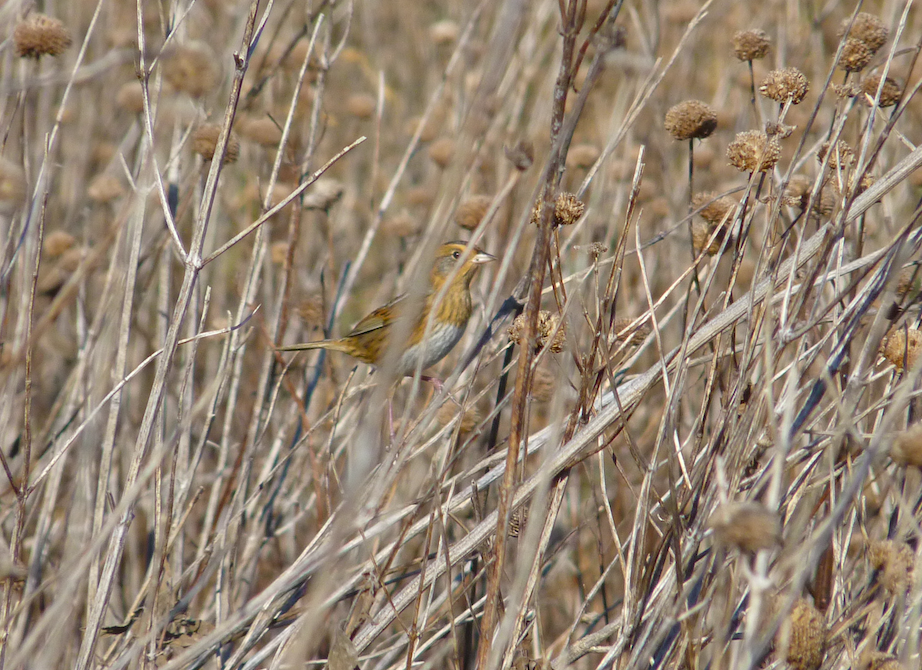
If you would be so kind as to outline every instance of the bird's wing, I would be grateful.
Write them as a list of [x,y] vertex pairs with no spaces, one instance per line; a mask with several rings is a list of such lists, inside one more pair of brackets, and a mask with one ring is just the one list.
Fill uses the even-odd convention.
[[405,299],[405,294],[399,296],[383,306],[378,308],[361,319],[345,337],[357,337],[380,329],[385,328],[398,319],[402,315]]

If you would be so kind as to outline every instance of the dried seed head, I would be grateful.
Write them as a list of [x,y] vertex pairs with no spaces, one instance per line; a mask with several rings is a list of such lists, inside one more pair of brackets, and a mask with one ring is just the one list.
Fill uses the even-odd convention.
[[108,203],[124,195],[125,189],[120,179],[110,174],[104,173],[98,175],[92,179],[87,188],[87,194],[90,199],[98,203]]
[[628,317],[615,319],[613,330],[615,337],[615,343],[627,342],[630,346],[638,346],[643,343],[652,330],[649,324],[643,323],[637,326],[633,326],[635,319]]
[[60,20],[40,13],[32,13],[16,26],[13,33],[14,48],[17,55],[24,58],[39,58],[44,55],[58,56],[72,44],[70,33]]
[[732,39],[732,43],[735,55],[741,61],[750,61],[762,59],[770,52],[771,42],[764,30],[756,29],[749,30],[737,32]]
[[486,195],[474,195],[464,200],[459,206],[455,214],[454,220],[457,225],[467,230],[474,230],[480,223],[492,203],[493,197]]
[[[726,226],[717,227],[696,219],[692,224],[692,238],[693,248],[696,253],[707,253],[710,257],[718,254],[725,236]],[[715,236],[715,230],[718,232]]]
[[75,245],[76,241],[72,235],[62,230],[59,230],[48,233],[43,240],[43,254],[49,258],[55,258],[60,256]]
[[785,103],[789,101],[793,104],[799,104],[804,98],[809,89],[808,81],[804,74],[796,68],[792,67],[772,70],[759,86],[759,91],[766,97],[780,103]]
[[922,266],[914,263],[906,267],[902,268],[898,276],[897,285],[895,291],[898,297],[903,298],[909,295],[913,298],[922,288]]
[[702,192],[694,195],[692,199],[694,210],[703,207],[699,213],[702,218],[710,224],[715,225],[724,223],[732,218],[734,210],[737,204],[733,199],[715,192]]
[[36,288],[40,294],[55,294],[68,280],[78,268],[87,252],[84,247],[72,247],[64,252],[53,265],[45,266],[40,272]]
[[848,38],[845,42],[837,66],[841,69],[847,72],[859,72],[867,66],[873,56],[873,52],[864,41],[852,38]]
[[534,372],[530,391],[530,395],[534,401],[542,403],[549,402],[554,396],[557,386],[557,377],[545,364],[541,364],[536,368]]
[[[794,175],[785,189],[782,201],[784,205],[802,210],[807,207],[813,187],[813,180],[804,175]],[[823,218],[827,217],[834,211],[836,199],[832,189],[823,187],[814,202],[811,215]]]
[[458,24],[450,19],[446,19],[433,23],[429,28],[429,35],[431,40],[435,45],[440,46],[450,45],[457,41],[460,31]]
[[349,97],[346,103],[346,108],[349,114],[359,119],[365,120],[372,117],[377,107],[377,101],[374,96],[366,93],[361,94],[355,94]]
[[11,215],[25,200],[27,187],[24,172],[20,166],[5,158],[0,157],[0,214]]
[[[203,124],[194,133],[192,139],[192,148],[194,152],[202,156],[204,160],[209,161],[213,159],[219,137],[223,128],[216,124]],[[228,138],[225,155],[224,163],[232,163],[236,161],[239,156],[239,142],[233,133]]]
[[[884,108],[896,105],[898,103],[902,93],[902,88],[897,81],[887,76],[884,81],[879,100],[879,107]],[[881,79],[881,75],[874,75],[865,79],[861,84],[862,102],[867,105],[870,106],[875,98]]]
[[433,142],[429,147],[428,154],[431,160],[439,167],[444,169],[450,164],[454,155],[455,147],[455,142],[452,138],[443,137]]
[[849,83],[845,84],[833,84],[832,87],[834,93],[839,99],[843,99],[855,97],[859,92],[858,88],[853,83]]
[[889,452],[891,459],[897,463],[906,466],[913,466],[922,469],[922,423],[916,423],[895,436]]
[[770,138],[762,131],[745,131],[737,134],[735,140],[727,147],[727,156],[730,164],[743,172],[762,172],[771,170],[779,159],[781,150],[780,143],[775,137]]
[[[460,420],[460,433],[463,435],[471,433],[482,420],[482,416],[479,410],[474,406],[466,408],[461,415]],[[436,418],[440,425],[445,426],[453,422],[459,414],[459,408],[453,401],[447,401],[439,409],[437,413]]]
[[792,670],[818,670],[824,661],[827,636],[827,630],[824,617],[815,606],[805,599],[800,598],[794,604],[786,623],[779,632],[776,643],[783,647],[785,632],[789,632],[785,657]]
[[[865,43],[872,54],[877,52],[887,41],[889,30],[877,16],[861,11],[856,17],[847,35],[848,39],[855,39]],[[839,33],[840,37],[844,36],[849,22],[847,18],[842,24]]]
[[701,139],[710,136],[714,131],[717,125],[717,113],[705,103],[698,100],[687,100],[676,105],[669,109],[666,115],[664,126],[667,132],[677,140]]
[[893,330],[881,343],[880,353],[899,370],[906,368],[913,368],[922,351],[922,331],[914,329],[901,329]]
[[318,294],[304,299],[297,307],[298,314],[301,320],[307,325],[311,327],[319,327],[323,326],[325,319],[323,297]]
[[284,265],[287,259],[289,246],[288,242],[283,240],[275,242],[270,246],[270,254],[271,262],[276,265]]
[[517,170],[522,171],[527,170],[534,162],[534,144],[528,140],[520,140],[514,147],[510,148],[504,146],[504,153]]
[[[541,310],[538,315],[536,331],[535,352],[540,351],[550,342],[549,350],[553,353],[560,353],[566,341],[566,324],[561,321],[559,315],[553,314],[545,310]],[[507,331],[509,340],[522,346],[525,335],[526,316],[523,312],[517,317]]]
[[302,195],[302,208],[310,210],[328,211],[341,198],[345,188],[342,182],[336,179],[327,177],[323,177],[314,182]]
[[163,62],[163,74],[165,79],[177,90],[197,98],[208,94],[216,88],[219,76],[216,57],[210,48],[205,43],[196,42],[177,46],[167,53]]
[[274,120],[266,116],[258,118],[243,118],[238,126],[242,137],[265,147],[277,147],[282,137],[282,131]]
[[594,144],[578,144],[571,148],[567,156],[567,163],[573,166],[581,168],[589,168],[596,162],[601,154],[599,147]]
[[796,128],[797,127],[770,121],[766,121],[764,125],[765,133],[770,137],[775,137],[780,140],[789,138]]
[[419,219],[404,211],[386,217],[382,223],[382,231],[390,236],[403,237],[407,237],[415,234],[419,231],[420,225]]
[[130,81],[121,86],[116,95],[116,104],[123,110],[132,114],[140,114],[143,110],[143,96],[142,85],[140,81]]
[[904,543],[899,543],[892,540],[871,541],[868,546],[868,560],[873,569],[879,572],[880,583],[891,596],[903,595],[912,585],[915,554],[911,547]]
[[905,670],[903,666],[896,657],[887,654],[876,650],[862,654],[858,667],[861,670]]
[[759,503],[748,501],[737,503],[724,503],[717,508],[708,520],[708,524],[721,544],[734,547],[746,553],[754,553],[758,551],[770,549],[781,543],[781,525],[777,514]]
[[[830,155],[828,165],[831,170],[845,169],[849,168],[854,162],[854,151],[845,140],[839,140]],[[821,164],[829,152],[830,154],[830,143],[826,142],[818,149],[817,158]]]
[[585,210],[585,203],[581,202],[573,193],[559,193],[555,201],[554,220],[554,225],[571,225],[576,223],[583,214]]

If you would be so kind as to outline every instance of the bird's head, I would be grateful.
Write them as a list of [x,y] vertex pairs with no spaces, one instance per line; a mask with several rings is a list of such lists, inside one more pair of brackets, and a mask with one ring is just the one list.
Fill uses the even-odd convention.
[[469,246],[467,242],[459,241],[453,241],[441,245],[436,252],[431,274],[431,281],[433,289],[440,287],[449,276],[458,268],[454,280],[469,285],[472,278],[480,265],[497,260],[494,256],[474,246],[468,253]]

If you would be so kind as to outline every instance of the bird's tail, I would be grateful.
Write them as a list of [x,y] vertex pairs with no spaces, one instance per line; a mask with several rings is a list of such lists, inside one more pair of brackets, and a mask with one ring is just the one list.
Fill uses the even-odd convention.
[[335,340],[322,340],[279,347],[277,351],[301,351],[319,349],[327,349],[339,351],[346,351],[342,342]]

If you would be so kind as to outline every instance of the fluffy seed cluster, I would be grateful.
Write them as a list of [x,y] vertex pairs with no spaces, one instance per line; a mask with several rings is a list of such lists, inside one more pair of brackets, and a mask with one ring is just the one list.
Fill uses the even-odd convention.
[[830,169],[835,170],[841,169],[845,170],[852,166],[854,162],[854,151],[846,141],[840,139],[835,145],[830,153],[830,143],[826,142],[818,149],[817,158],[821,164],[825,159],[828,152],[829,154],[829,160],[828,164]]
[[[796,175],[791,178],[783,194],[783,203],[787,206],[804,210],[808,205],[813,186],[813,180],[804,175]],[[825,218],[832,214],[835,208],[836,199],[832,189],[823,187],[812,205],[811,216]]]
[[795,67],[788,67],[772,70],[764,80],[760,83],[759,90],[761,94],[770,99],[783,104],[789,101],[793,104],[799,104],[805,97],[809,89],[808,81],[805,75]]
[[534,146],[529,140],[521,140],[512,147],[504,147],[504,152],[507,158],[518,171],[525,171],[534,163]]
[[720,196],[720,194],[715,192],[700,192],[693,196],[692,201],[694,209],[702,208],[699,214],[704,220],[711,224],[715,225],[723,223],[731,219],[732,213],[737,205],[736,201],[727,196]]
[[827,638],[827,630],[824,618],[817,608],[806,599],[800,598],[795,603],[787,620],[787,624],[779,632],[779,639],[784,637],[784,629],[788,628],[789,634],[785,656],[788,665],[794,670],[818,670],[821,666],[825,657],[825,653]]
[[922,468],[922,423],[916,423],[895,436],[889,452],[891,459],[896,462],[902,465]]
[[196,98],[202,97],[214,90],[217,85],[219,76],[216,56],[206,44],[199,42],[177,46],[167,54],[163,64],[163,75],[173,88]]
[[[898,82],[888,76],[884,81],[879,100],[879,107],[884,108],[896,105],[899,101],[902,92],[902,88]],[[875,98],[881,79],[881,75],[875,75],[865,79],[861,85],[862,100],[866,105],[870,106]]]
[[262,146],[269,147],[277,147],[282,137],[282,130],[274,120],[266,115],[258,118],[247,117],[243,117],[238,125],[241,136]]
[[762,59],[770,52],[771,42],[765,31],[758,29],[749,30],[737,32],[732,39],[732,44],[735,56],[741,61],[750,61]]
[[909,295],[915,296],[922,288],[922,266],[914,263],[909,266],[902,268],[898,276],[896,289],[895,290],[898,297],[903,298]]
[[577,145],[571,148],[567,157],[567,162],[575,167],[584,168],[591,167],[598,159],[601,154],[599,147],[594,144],[587,143]]
[[464,200],[459,206],[455,214],[454,220],[457,225],[467,230],[474,230],[480,223],[491,205],[493,198],[487,195],[474,195]]
[[615,335],[615,343],[619,344],[625,342],[632,346],[638,346],[643,343],[652,330],[649,324],[645,323],[635,327],[632,325],[635,319],[628,317],[622,317],[615,320],[613,327],[613,332]]
[[714,511],[708,521],[708,525],[714,532],[717,539],[722,545],[734,547],[746,553],[754,553],[758,551],[770,549],[781,543],[781,525],[777,514],[756,502],[748,501],[736,503],[724,503]]
[[[887,41],[889,30],[877,16],[862,11],[856,16],[855,20],[847,34],[847,38],[862,41],[868,48],[872,54],[877,52]],[[845,36],[845,32],[848,28],[848,19],[842,22],[839,37]]]
[[443,137],[433,142],[430,146],[428,152],[429,158],[439,167],[444,169],[450,164],[454,156],[455,148],[455,142],[452,138]]
[[785,139],[791,136],[796,128],[796,126],[792,126],[781,123],[777,123],[772,121],[766,121],[764,127],[766,134],[770,137],[775,137],[779,139]]
[[[461,435],[465,435],[471,433],[482,420],[482,416],[480,412],[476,407],[472,406],[467,408],[461,413],[459,430]],[[459,412],[459,408],[452,402],[446,402],[440,408],[437,413],[436,418],[440,425],[444,426],[454,421]]]
[[887,654],[876,650],[862,655],[860,664],[857,666],[863,670],[905,670],[903,666],[896,657]]
[[95,202],[102,204],[110,202],[124,195],[127,191],[119,178],[114,175],[106,173],[103,173],[93,178],[89,184],[87,190],[88,197]]
[[[585,210],[585,204],[577,198],[573,193],[563,192],[557,195],[554,201],[554,211],[552,225],[553,227],[566,225],[571,225],[577,222],[583,214]],[[533,205],[530,221],[533,225],[540,225],[544,200],[543,190]]]
[[[222,128],[216,124],[204,124],[195,131],[192,140],[193,142],[192,147],[194,152],[202,156],[204,160],[209,161],[213,159]],[[228,139],[225,155],[224,163],[232,163],[236,161],[239,156],[240,147],[239,142],[232,133]]]
[[116,104],[125,111],[134,114],[140,114],[143,110],[143,93],[141,81],[130,81],[121,86],[116,95]]
[[364,120],[372,117],[377,107],[377,102],[374,96],[366,93],[356,94],[349,97],[346,102],[346,108],[349,113],[356,118]]
[[[566,324],[560,320],[560,316],[542,309],[538,315],[535,344],[535,352],[539,351],[545,348],[550,343],[548,349],[553,353],[560,353],[566,341]],[[508,331],[509,340],[522,346],[525,337],[526,315],[521,313],[513,322]]]
[[839,68],[847,72],[859,72],[867,66],[873,56],[873,52],[864,41],[853,38],[848,38],[845,42],[837,64]]
[[868,546],[867,556],[871,567],[879,573],[880,583],[891,596],[895,596],[903,594],[912,586],[915,557],[914,551],[908,545],[891,540],[871,541]]
[[780,157],[781,150],[780,143],[776,137],[769,138],[766,133],[759,131],[746,131],[737,134],[736,139],[727,146],[727,157],[731,165],[743,172],[762,172],[771,170],[777,162]]
[[881,342],[880,353],[899,370],[906,368],[913,368],[922,351],[922,331],[910,328],[908,329],[897,329],[890,334]]
[[701,139],[710,136],[717,127],[717,113],[709,106],[700,100],[686,100],[669,109],[665,117],[664,128],[671,136],[677,140]]
[[24,58],[39,58],[44,55],[58,56],[72,44],[71,34],[60,20],[40,13],[32,13],[16,26],[13,33],[14,48],[17,55]]

